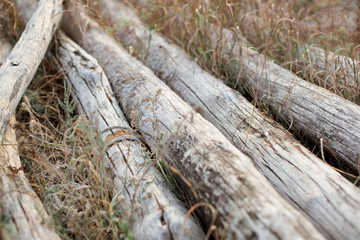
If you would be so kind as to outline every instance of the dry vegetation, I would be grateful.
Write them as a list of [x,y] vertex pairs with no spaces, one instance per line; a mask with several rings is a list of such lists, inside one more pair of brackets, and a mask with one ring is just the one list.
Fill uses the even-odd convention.
[[[339,74],[330,84],[325,82],[326,77],[330,73],[322,71],[317,71],[307,57],[298,56],[299,50],[312,45],[355,59],[359,59],[359,48],[358,17],[359,8],[356,1],[347,0],[343,1],[337,0],[311,1],[285,1],[281,0],[265,1],[258,0],[254,1],[245,0],[235,1],[130,1],[141,13],[143,18],[154,31],[159,31],[187,50],[205,68],[231,85],[239,82],[238,75],[234,76],[232,72],[225,66],[219,56],[221,44],[216,48],[211,48],[211,37],[213,25],[232,29],[246,40],[247,44],[256,50],[265,54],[271,59],[305,79],[322,86],[354,102],[359,103],[358,79],[354,79],[357,84],[350,86],[345,86],[339,79],[344,77]],[[353,69],[357,67],[357,63],[349,62],[348,65]],[[342,72],[340,68],[338,72]]]
[[[357,78],[354,85],[344,85],[337,78],[331,83],[325,83],[326,72],[318,72],[306,58],[299,58],[297,50],[311,44],[355,59],[359,58],[358,12],[355,1],[325,0],[320,1],[250,0],[227,1],[219,0],[214,1],[150,0],[135,0],[127,3],[138,9],[143,19],[153,31],[159,31],[183,48],[204,68],[252,99],[252,92],[242,87],[240,74],[234,73],[225,65],[219,54],[221,44],[215,49],[211,47],[210,37],[212,25],[232,29],[248,40],[248,44],[271,59],[305,79],[322,86],[360,105],[359,83]],[[32,186],[43,202],[49,213],[53,218],[53,226],[63,239],[131,239],[130,224],[121,211],[117,210],[116,205],[121,204],[122,198],[112,196],[112,184],[105,164],[104,144],[100,135],[90,123],[75,112],[75,104],[70,95],[69,88],[60,74],[56,72],[52,63],[45,59],[31,85],[19,105],[17,112],[19,149],[23,167]],[[7,33],[7,37],[14,43],[19,36],[22,28],[16,18],[16,12],[12,2],[7,0],[0,3],[0,23],[3,31]],[[107,19],[93,9],[109,35],[116,31],[116,27],[106,23]],[[354,184],[359,184],[359,174],[338,169]],[[90,8],[95,6],[96,1],[85,1]],[[308,147],[318,153],[319,149],[307,143]],[[0,227],[4,227],[7,223],[0,217]],[[269,113],[266,107],[262,106],[265,112]]]
[[[241,72],[234,72],[227,59],[223,59],[221,54],[223,45],[221,38],[215,48],[212,43],[212,35],[215,27],[230,29],[243,39],[247,45],[262,53],[270,60],[291,71],[300,77],[329,90],[355,103],[360,104],[358,61],[360,56],[359,41],[358,15],[360,8],[356,1],[340,1],[333,0],[315,1],[284,1],[280,0],[268,1],[252,1],[248,0],[232,1],[165,1],[153,0],[149,1],[134,0],[126,2],[137,9],[143,21],[155,32],[160,32],[187,51],[196,61],[203,68],[220,78],[230,86],[238,90],[261,109],[266,114],[274,118],[278,121],[282,121],[282,117],[276,113],[270,111],[269,107],[257,99],[253,90],[244,86],[242,78],[245,74]],[[337,62],[341,56],[351,57],[352,61],[346,60],[344,65],[336,65],[336,71],[332,72],[322,69],[318,69],[303,50],[311,46],[316,46],[335,53],[333,62]],[[325,160],[334,166],[353,182],[358,183],[358,174],[342,166],[329,151]],[[311,141],[302,133],[289,129],[293,134],[305,145],[321,158],[321,146]],[[109,32],[116,31],[116,25],[107,25]],[[233,56],[232,61],[241,62],[240,56]],[[289,128],[289,123],[283,122],[286,128]],[[345,77],[351,80],[344,83]],[[331,81],[328,76],[332,76]]]

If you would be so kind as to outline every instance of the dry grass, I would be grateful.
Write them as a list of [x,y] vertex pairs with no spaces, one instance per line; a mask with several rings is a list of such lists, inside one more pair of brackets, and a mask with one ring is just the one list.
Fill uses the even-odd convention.
[[[75,105],[72,101],[68,86],[64,85],[64,80],[61,74],[57,73],[52,63],[44,59],[27,91],[21,101],[17,110],[17,135],[19,146],[19,152],[22,162],[23,169],[33,188],[43,203],[52,220],[51,224],[62,239],[132,239],[129,221],[117,205],[122,204],[122,198],[112,198],[113,182],[105,166],[106,158],[101,134],[97,131],[89,121],[77,115],[75,111]],[[1,30],[7,33],[4,37],[15,43],[23,28],[16,17],[17,13],[11,1],[0,2],[1,10],[0,16]]]
[[44,60],[33,82],[23,98],[17,113],[20,154],[26,173],[34,189],[44,204],[49,214],[53,217],[55,228],[62,238],[67,239],[114,239],[130,237],[128,220],[124,218],[123,213],[116,209],[116,205],[121,203],[121,199],[112,199],[112,179],[109,175],[105,165],[106,158],[101,134],[97,132],[90,122],[75,114],[75,106],[71,99],[69,90],[64,87],[62,77],[53,70],[52,64]]
[[[219,53],[221,46],[211,48],[210,35],[212,31],[213,25],[223,28],[231,28],[247,40],[248,45],[263,53],[285,68],[289,69],[302,78],[326,88],[333,92],[358,104],[360,103],[359,84],[355,71],[354,84],[344,85],[341,79],[342,67],[351,69],[358,68],[357,63],[349,62],[344,66],[339,66],[336,74],[316,68],[313,63],[307,57],[303,57],[299,50],[311,45],[315,45],[329,51],[355,59],[359,59],[359,36],[357,18],[359,11],[355,1],[324,0],[320,1],[309,1],[259,0],[253,1],[249,0],[229,1],[182,1],[172,0],[162,1],[158,0],[138,1],[134,0],[129,2],[135,6],[149,26],[167,36],[193,56],[201,66],[217,76],[222,78],[230,85],[239,82],[238,75],[224,65]],[[325,81],[329,74],[335,76],[331,83]],[[147,10],[151,5],[151,11]]]
[[[148,25],[152,29],[160,32],[184,49],[193,57],[200,66],[220,78],[230,86],[237,89],[250,100],[258,102],[251,89],[246,89],[242,84],[242,73],[233,72],[233,68],[229,67],[228,60],[221,57],[222,46],[220,43],[214,47],[211,42],[214,27],[231,29],[247,40],[247,44],[276,62],[285,68],[295,73],[300,77],[325,88],[355,103],[360,104],[360,88],[357,76],[359,67],[356,62],[350,61],[344,66],[339,66],[335,73],[317,68],[313,62],[300,54],[299,50],[311,45],[315,45],[327,50],[355,59],[359,59],[359,50],[356,44],[359,39],[357,16],[359,11],[354,1],[323,0],[315,2],[311,1],[289,1],[277,0],[264,1],[259,0],[253,1],[248,0],[230,1],[193,1],[171,0],[164,1],[156,0],[131,0],[128,4],[133,5],[138,10],[141,17]],[[330,153],[325,157],[328,161],[346,176],[349,180],[358,184],[358,174],[341,166]],[[321,158],[321,149],[312,142],[307,139],[305,135],[293,131],[293,134],[311,150]],[[353,80],[355,84],[344,84],[343,78],[344,68],[349,68],[354,74]],[[268,106],[258,105],[265,113],[271,115]],[[327,76],[333,76],[331,83]]]
[[[49,62],[44,60],[33,82],[26,93],[17,111],[18,129],[18,138],[21,156],[27,176],[53,219],[53,223],[58,233],[65,239],[131,239],[128,220],[114,207],[122,201],[112,200],[112,182],[105,165],[104,145],[100,135],[90,123],[77,115],[68,90],[64,84],[63,78],[54,70],[54,66]],[[329,86],[323,83],[327,73],[317,71],[306,59],[299,60],[297,53],[299,47],[309,44],[315,44],[325,49],[358,59],[360,54],[357,46],[360,42],[358,28],[347,25],[339,25],[335,11],[339,8],[345,13],[353,10],[346,7],[342,0],[315,1],[255,0],[213,1],[151,0],[150,11],[144,1],[136,0],[131,2],[140,12],[144,21],[153,29],[161,32],[187,51],[205,69],[222,79],[228,84],[246,93],[239,82],[239,75],[231,71],[220,56],[221,49],[212,48],[210,40],[211,24],[232,29],[239,32],[248,40],[248,44],[283,66],[305,79],[328,88],[332,91],[359,104],[360,100],[358,87],[345,87],[338,82]],[[8,33],[8,37],[13,40],[19,37],[20,28],[15,20],[15,11],[11,2],[5,1],[0,4],[2,11],[0,15],[1,28]],[[353,175],[350,179],[358,183],[359,178]],[[324,18],[332,20],[327,25],[323,24]]]

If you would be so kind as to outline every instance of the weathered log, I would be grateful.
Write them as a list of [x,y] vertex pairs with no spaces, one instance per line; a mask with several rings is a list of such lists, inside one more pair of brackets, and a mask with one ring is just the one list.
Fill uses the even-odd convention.
[[[123,111],[127,117],[139,130],[145,140],[154,151],[159,151],[169,162],[175,166],[192,185],[200,201],[212,204],[217,210],[216,226],[222,235],[232,239],[246,239],[250,237],[264,239],[284,239],[288,238],[305,239],[323,238],[311,224],[308,220],[286,202],[257,170],[250,159],[238,150],[212,125],[195,112],[187,105],[146,67],[132,57],[109,36],[94,22],[84,16],[83,9],[77,10],[71,8],[65,14],[63,25],[68,33],[99,61],[110,81]],[[208,224],[211,219],[211,212],[201,209],[201,216]]]
[[14,47],[9,56],[0,68],[0,144],[2,141],[4,132],[6,131],[10,118],[15,111],[15,109],[27,87],[31,81],[43,57],[60,21],[62,14],[62,4],[63,0],[41,0],[37,9],[29,21],[17,44]]
[[[0,238],[3,239],[25,240],[36,239],[60,239],[50,227],[51,220],[47,214],[44,207],[36,194],[31,187],[24,174],[19,157],[15,131],[12,127],[9,127],[4,137],[4,141],[0,148],[0,213],[1,217],[0,222]],[[12,126],[15,122],[15,118],[13,117],[10,124]]]
[[310,71],[313,70],[320,73],[321,77],[324,77],[326,82],[332,84],[342,84],[345,88],[349,86],[351,88],[359,88],[360,70],[360,64],[357,60],[330,52],[327,52],[320,48],[315,46],[308,46],[306,47],[298,49],[298,53],[300,64],[306,68],[310,66]]
[[[296,130],[304,133],[316,143],[325,142],[323,146],[327,148],[336,155],[338,159],[348,166],[356,170],[359,168],[360,150],[359,146],[360,142],[360,107],[357,105],[320,87],[310,83],[300,78],[271,61],[264,56],[249,48],[243,46],[240,40],[231,32],[225,29],[222,34],[224,47],[222,53],[223,58],[229,60],[234,71],[238,71],[242,68],[245,83],[253,92],[260,102],[267,104],[273,112],[279,114],[288,124]],[[237,62],[231,61],[237,58]]]
[[[265,117],[258,111],[239,93],[226,86],[221,81],[204,71],[179,48],[169,43],[161,35],[149,32],[149,28],[144,26],[131,8],[122,3],[115,1],[98,0],[100,8],[105,15],[110,17],[117,28],[117,34],[121,40],[138,51],[138,55],[146,56],[146,63],[160,78],[186,101],[199,109],[201,114],[214,125],[237,147],[252,158],[258,168],[281,194],[286,199],[306,215],[323,234],[329,239],[356,239],[360,237],[360,208],[360,190],[349,182],[329,166],[323,162],[289,135],[285,129],[275,122]],[[151,35],[151,43],[148,42]],[[337,187],[341,185],[341,191]]]
[[[94,123],[99,131],[107,129],[102,136],[107,143],[117,141],[108,147],[107,154],[109,158],[108,166],[113,172],[114,187],[113,196],[123,195],[125,199],[121,207],[128,215],[129,219],[133,219],[132,231],[135,239],[177,239],[183,230],[182,239],[203,239],[204,235],[201,229],[196,223],[193,217],[186,218],[187,211],[183,205],[166,186],[164,180],[155,169],[154,162],[150,163],[144,156],[144,146],[135,141],[136,137],[132,132],[130,126],[117,103],[107,78],[95,59],[88,54],[75,43],[60,32],[57,38],[57,57],[60,68],[71,83],[73,96],[79,102],[78,107],[81,112]],[[134,209],[135,204],[139,205]]]
[[[16,123],[14,115],[7,123],[9,126],[6,131],[2,136],[3,141],[0,148],[0,213],[1,217],[0,222],[0,239],[22,239],[26,240],[33,239],[60,239],[50,226],[52,221],[47,214],[45,209],[38,197],[31,187],[24,174],[18,153],[18,144],[16,140],[15,129],[10,127]],[[0,32],[0,64],[4,63],[13,46],[5,40]]]

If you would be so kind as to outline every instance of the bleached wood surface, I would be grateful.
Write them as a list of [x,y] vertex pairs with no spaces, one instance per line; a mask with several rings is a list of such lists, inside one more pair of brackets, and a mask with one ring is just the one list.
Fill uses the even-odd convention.
[[[112,170],[114,181],[114,197],[120,194],[125,197],[121,207],[127,213],[128,217],[133,214],[133,225],[132,229],[135,239],[162,239],[166,240],[177,239],[183,230],[182,239],[203,239],[205,236],[193,217],[189,217],[183,227],[187,211],[183,205],[167,187],[164,181],[155,168],[156,163],[145,158],[144,146],[137,141],[126,139],[110,146],[106,151],[109,158],[108,167]],[[59,32],[57,40],[58,62],[65,75],[71,83],[73,96],[78,100],[78,107],[81,112],[94,123],[99,131],[115,127],[123,127],[131,137],[135,137],[131,132],[131,128],[117,103],[107,78],[96,60],[63,34]],[[122,129],[115,128],[104,132],[103,137],[106,142],[117,134],[121,133]],[[133,204],[141,204],[134,209],[131,209]]]
[[[13,111],[6,119],[7,129],[0,137],[3,140],[0,147],[0,213],[1,217],[0,224],[0,239],[7,239],[21,240],[42,239],[60,239],[51,227],[51,220],[47,214],[44,207],[36,194],[31,187],[23,172],[18,152],[18,144],[16,140],[15,130],[11,126],[16,122]],[[0,64],[4,63],[13,46],[3,38],[2,33],[0,33]],[[8,87],[1,84],[0,88]],[[4,78],[0,77],[1,81]]]
[[359,168],[360,152],[359,143],[360,145],[360,107],[357,105],[320,87],[310,83],[300,78],[271,61],[264,56],[249,48],[242,46],[240,40],[229,30],[224,30],[223,35],[224,50],[222,53],[223,59],[227,58],[234,63],[234,58],[239,64],[229,64],[235,72],[242,68],[245,83],[253,92],[257,97],[258,101],[266,104],[276,113],[286,120],[288,124],[298,131],[304,133],[308,136],[315,142],[320,144],[320,139],[324,138],[324,148],[329,146],[336,155],[338,159],[348,166],[356,170]]
[[[51,221],[38,197],[31,187],[24,174],[19,157],[15,131],[12,127],[9,127],[4,137],[4,141],[0,147],[0,213],[1,217],[0,226],[0,239],[27,240],[36,240],[41,239],[45,240],[52,239],[60,239],[50,227]],[[15,122],[15,118],[13,117],[10,124],[12,126]]]
[[[4,133],[8,127],[8,123],[29,83],[30,83],[45,53],[53,35],[55,32],[62,16],[62,0],[41,0],[35,13],[33,14],[19,40],[8,57],[0,68],[0,133]],[[0,135],[0,144],[4,136]]]
[[[165,82],[178,94],[191,105],[197,107],[202,115],[213,124],[237,147],[254,160],[256,165],[265,176],[284,197],[307,216],[322,233],[329,239],[355,239],[360,238],[360,200],[360,190],[345,179],[328,165],[323,162],[290,136],[285,129],[259,112],[239,93],[226,86],[222,82],[203,70],[179,48],[167,42],[161,35],[149,32],[148,28],[144,26],[131,8],[117,1],[111,0],[98,0],[101,11],[110,18],[117,27],[117,35],[129,46],[133,46],[141,55],[146,56],[146,64]],[[152,39],[149,44],[150,33]]]
[[[197,192],[200,201],[211,203],[217,210],[216,226],[220,232],[230,239],[247,239],[251,237],[256,237],[262,239],[324,239],[310,223],[310,222],[286,202],[257,170],[251,160],[234,147],[215,127],[201,117],[187,105],[146,67],[132,57],[101,29],[99,25],[84,16],[77,10],[71,9],[62,20],[66,30],[80,45],[97,59],[108,77],[116,94],[116,98],[128,120],[138,128],[145,140],[154,151],[158,150],[169,162],[175,166],[192,185]],[[211,213],[201,208],[201,215],[208,224],[211,219]]]
[[360,64],[357,60],[341,55],[335,54],[331,52],[327,52],[320,48],[315,46],[309,46],[305,48],[299,48],[298,54],[300,59],[301,63],[308,63],[309,66],[305,65],[304,67],[310,67],[309,71],[313,70],[320,73],[321,77],[324,77],[324,80],[330,84],[337,83],[343,84],[346,89],[347,86],[355,88],[359,88],[360,80]]

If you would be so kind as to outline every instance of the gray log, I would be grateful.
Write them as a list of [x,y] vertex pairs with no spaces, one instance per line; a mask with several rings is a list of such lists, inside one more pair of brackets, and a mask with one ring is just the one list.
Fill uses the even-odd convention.
[[[4,136],[4,140],[0,148],[0,214],[1,218],[0,223],[0,239],[27,240],[37,240],[60,239],[51,227],[51,219],[47,214],[43,205],[36,194],[31,187],[23,172],[18,152],[18,144],[16,140],[15,130],[10,126]],[[10,125],[12,125],[16,122],[14,116],[11,120]]]
[[16,44],[8,57],[0,68],[0,139],[0,143],[2,142],[3,134],[7,130],[8,123],[28,85],[29,85],[37,69],[58,26],[62,15],[62,4],[63,0],[41,0],[37,9],[29,21],[17,44]]
[[320,73],[320,77],[323,77],[326,82],[332,85],[335,84],[342,84],[346,88],[353,89],[358,92],[359,90],[360,70],[360,64],[357,60],[341,55],[326,51],[318,47],[314,46],[309,46],[298,49],[298,53],[300,64],[304,66],[308,70],[315,70],[316,73]]
[[[191,184],[196,191],[199,201],[212,204],[217,210],[216,226],[220,233],[231,239],[246,239],[250,238],[271,239],[319,239],[323,238],[306,218],[284,201],[261,174],[257,170],[250,159],[238,150],[212,125],[201,117],[187,105],[146,67],[132,57],[101,29],[99,25],[84,16],[83,9],[76,10],[71,7],[64,18],[63,26],[66,26],[66,30],[80,45],[97,59],[107,75],[116,94],[116,98],[128,119],[138,128],[146,142],[155,151],[159,151],[170,163],[174,165]],[[201,215],[208,224],[211,220],[211,212],[201,209]]]
[[305,133],[316,143],[320,143],[321,139],[325,140],[323,146],[329,148],[331,152],[335,153],[338,159],[353,169],[358,170],[360,157],[360,112],[360,107],[357,105],[320,87],[310,83],[300,78],[271,61],[264,56],[249,48],[245,47],[241,44],[241,40],[237,39],[233,33],[228,30],[224,30],[223,35],[224,50],[222,53],[223,58],[228,60],[237,59],[239,64],[228,64],[237,72],[241,67],[244,71],[244,76],[245,83],[254,93],[259,101],[269,106],[273,112],[279,114],[291,126],[296,130]]
[[[95,59],[63,34],[59,32],[57,40],[58,63],[71,83],[73,95],[78,102],[78,109],[96,125],[97,129],[101,132],[106,129],[110,129],[104,132],[103,137],[108,144],[115,139],[116,134],[128,133],[119,137],[124,139],[108,146],[107,153],[109,160],[106,165],[111,169],[115,187],[113,192],[113,196],[121,195],[125,197],[121,207],[130,219],[132,214],[133,223],[132,228],[135,239],[177,239],[182,232],[183,239],[201,239],[205,237],[201,229],[196,223],[193,217],[186,218],[187,211],[183,205],[167,187],[162,177],[158,173],[153,162],[149,163],[149,159],[144,158],[144,146],[134,139],[138,138],[132,132],[130,126],[117,103],[107,78]],[[136,209],[131,208],[136,204]],[[186,219],[186,224],[183,226]]]
[[[43,205],[36,194],[31,187],[23,172],[18,152],[18,144],[16,140],[15,130],[11,126],[15,124],[16,120],[13,114],[17,103],[13,102],[5,102],[9,96],[6,96],[7,92],[0,92],[3,106],[9,106],[12,111],[7,113],[6,120],[6,125],[0,125],[7,131],[2,133],[1,138],[2,140],[0,152],[0,213],[1,217],[0,224],[0,239],[26,240],[53,239],[60,239],[51,227],[51,219],[47,214]],[[12,46],[9,42],[5,41],[0,32],[0,65],[6,61],[7,57],[11,50]],[[7,82],[0,84],[0,90],[12,85]],[[9,73],[6,71],[2,68],[3,73]],[[13,50],[13,57],[20,55],[15,55]],[[0,78],[3,82],[3,75]],[[22,48],[18,46],[18,50]],[[9,86],[3,84],[10,84]],[[15,106],[10,106],[12,104]]]
[[[309,218],[320,231],[329,239],[356,239],[360,237],[360,200],[360,190],[345,179],[290,136],[284,128],[267,118],[258,111],[239,93],[229,88],[219,80],[204,71],[179,48],[169,43],[161,36],[155,33],[150,33],[149,29],[143,25],[132,9],[124,4],[111,0],[99,0],[100,8],[105,15],[110,17],[117,28],[117,36],[129,46],[134,47],[139,55],[146,56],[146,64],[177,93],[190,104],[197,107],[202,115],[219,129],[233,144],[253,159],[257,167],[283,196]],[[341,185],[341,190],[337,187]],[[149,46],[150,34],[151,41]]]

